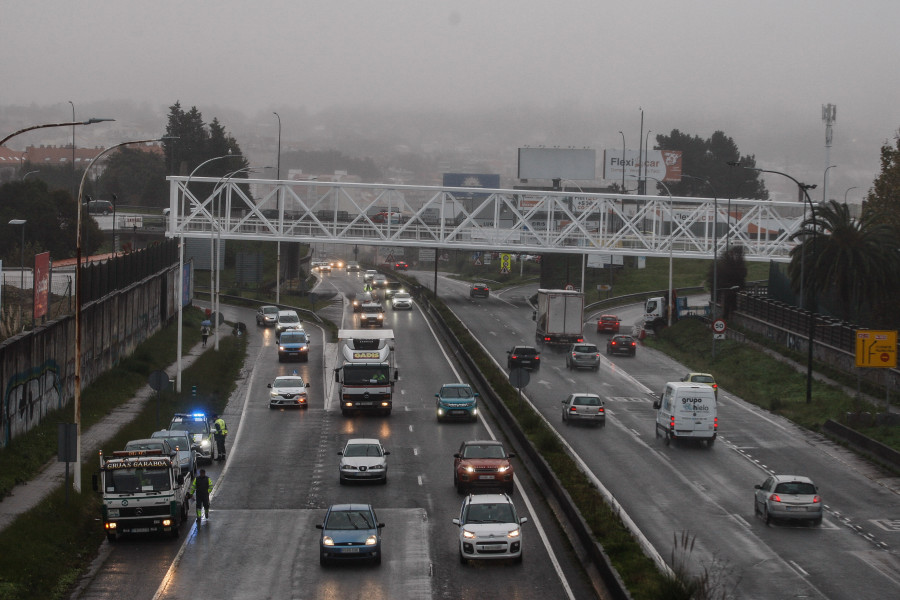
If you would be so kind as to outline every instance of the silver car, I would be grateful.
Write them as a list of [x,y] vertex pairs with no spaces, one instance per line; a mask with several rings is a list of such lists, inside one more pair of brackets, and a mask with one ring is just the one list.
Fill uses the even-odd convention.
[[348,440],[343,450],[337,453],[342,456],[339,466],[339,483],[343,484],[349,481],[376,481],[384,485],[387,480],[387,467],[386,456],[391,453],[385,450],[378,439],[370,438],[356,438]]
[[823,504],[817,488],[811,479],[803,476],[789,475],[771,475],[762,484],[754,486],[754,514],[763,516],[768,526],[773,519],[796,520],[803,520],[808,521],[815,525],[821,524],[823,515]]
[[566,399],[562,401],[562,420],[567,424],[574,422],[583,422],[590,423],[596,426],[601,426],[605,425],[605,407],[603,401],[598,394],[588,393],[574,393],[569,395]]
[[166,440],[171,448],[175,449],[179,465],[183,474],[191,473],[192,477],[196,470],[196,454],[192,447],[191,436],[189,432],[185,430],[160,430],[151,434],[151,439],[162,439]]
[[507,494],[471,494],[463,501],[459,517],[451,520],[458,527],[459,561],[465,565],[469,560],[486,560],[509,559],[516,563],[522,563],[522,525],[527,522],[527,517],[518,517],[515,506]]
[[596,345],[588,343],[576,343],[571,346],[566,356],[566,365],[567,369],[573,369],[588,368],[596,371],[599,370],[600,360],[600,351]]
[[256,315],[256,322],[258,326],[276,326],[277,317],[279,310],[277,306],[269,305],[263,305],[258,308]]

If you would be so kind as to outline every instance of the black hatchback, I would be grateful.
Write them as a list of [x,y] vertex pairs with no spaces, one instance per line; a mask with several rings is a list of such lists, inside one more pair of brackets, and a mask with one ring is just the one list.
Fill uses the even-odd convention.
[[632,336],[626,335],[615,335],[607,341],[607,355],[618,354],[624,354],[632,356],[636,355],[637,342]]
[[539,352],[534,346],[514,346],[511,350],[507,352],[508,356],[508,369],[521,368],[532,370],[538,370],[540,366],[540,357]]

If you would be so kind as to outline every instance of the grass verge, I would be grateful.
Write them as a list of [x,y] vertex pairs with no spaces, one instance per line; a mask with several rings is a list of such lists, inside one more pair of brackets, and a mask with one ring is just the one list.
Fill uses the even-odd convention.
[[[97,469],[96,456],[82,457],[82,494],[69,491],[67,502],[66,489],[62,485],[33,509],[20,517],[0,534],[0,600],[54,600],[65,597],[96,555],[106,535],[99,524],[100,498],[91,488],[91,478]],[[192,385],[198,385],[198,394],[166,392],[159,395],[158,402],[148,402],[132,422],[121,429],[103,446],[106,452],[122,448],[128,440],[146,437],[153,431],[166,426],[172,413],[193,410],[199,406],[209,411],[222,411],[240,373],[246,354],[246,337],[226,337],[220,341],[220,352],[205,352],[183,374],[184,390],[190,390]],[[125,380],[146,383],[146,376],[140,377],[130,369],[164,368],[174,361],[174,326],[170,325],[140,348],[129,361],[125,361],[84,391],[83,425],[97,421],[108,411],[133,397],[135,391],[102,381],[107,377],[114,382]],[[7,451],[17,449],[27,437],[46,438],[50,432],[37,429],[17,439],[14,445],[0,453],[0,469],[10,460]],[[52,441],[51,457],[56,451],[55,423],[52,424],[52,440],[30,439],[26,444],[36,454],[43,454],[48,444]],[[39,470],[49,459],[31,458]],[[193,337],[199,340],[199,311]],[[162,354],[173,355],[158,365],[166,357],[153,353],[161,349]],[[169,344],[162,344],[167,335],[173,335]]]

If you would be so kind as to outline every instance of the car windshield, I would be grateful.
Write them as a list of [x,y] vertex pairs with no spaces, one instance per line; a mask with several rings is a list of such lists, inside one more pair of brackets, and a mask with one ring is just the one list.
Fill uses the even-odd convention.
[[278,308],[276,307],[264,307],[262,310],[263,313],[268,315],[269,314],[277,314],[278,312]]
[[774,491],[777,493],[797,495],[813,495],[817,493],[815,487],[812,483],[804,482],[785,482],[777,484],[777,485]]
[[352,510],[347,510],[343,511],[333,511],[329,513],[327,520],[325,524],[325,529],[338,530],[372,529],[374,524],[370,513],[366,511]]
[[504,503],[502,504],[473,504],[469,505],[465,520],[466,523],[513,523],[515,520],[513,508],[508,504]]
[[302,333],[293,333],[289,334],[285,333],[281,336],[280,340],[282,344],[289,343],[307,343],[306,335]]
[[380,446],[375,444],[352,444],[347,446],[342,456],[349,457],[378,457],[382,456],[382,451]]
[[298,315],[280,315],[279,318],[280,322],[285,323],[297,323],[300,321]]
[[536,349],[527,347],[518,347],[513,350],[513,354],[522,355],[536,355],[537,353]]
[[576,346],[574,350],[575,352],[590,353],[595,353],[598,351],[596,346],[588,345],[583,345],[581,346]]
[[401,292],[394,295],[395,300],[404,300],[409,299],[411,298],[410,294]]
[[174,437],[168,437],[164,438],[169,444],[171,448],[176,450],[185,451],[190,449],[185,447],[186,442],[184,436],[176,436]]
[[502,446],[493,444],[491,445],[479,445],[467,445],[464,450],[462,456],[467,459],[478,458],[488,458],[492,459],[505,458],[506,456]]
[[443,388],[441,392],[441,396],[447,398],[467,398],[472,396],[471,388],[467,386],[449,386]]
[[136,442],[138,443],[131,442],[127,443],[124,450],[162,450],[164,453],[167,449],[162,441],[157,441],[155,442]]
[[356,384],[381,383],[389,381],[389,367],[385,365],[345,365],[343,369],[344,375],[343,379],[345,384]]
[[293,378],[277,379],[272,387],[277,388],[288,388],[303,387],[304,385],[302,378],[298,377]]
[[582,396],[574,398],[574,404],[582,406],[597,406],[600,404],[600,400],[598,398],[590,396]]
[[706,375],[694,375],[691,379],[692,382],[706,383],[710,384],[715,382],[713,377]]
[[207,430],[207,424],[203,421],[185,420],[187,421],[173,421],[172,425],[177,425],[177,427],[170,427],[173,429],[185,430],[193,434],[196,433],[205,433]]
[[154,492],[167,491],[171,489],[171,482],[168,469],[162,468],[140,468],[131,468],[117,469],[110,472],[106,479],[106,487],[108,492],[117,493]]

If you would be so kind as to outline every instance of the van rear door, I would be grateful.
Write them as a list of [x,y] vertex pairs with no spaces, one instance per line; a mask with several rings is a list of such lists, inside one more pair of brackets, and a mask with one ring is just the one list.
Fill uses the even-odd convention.
[[717,407],[713,390],[707,386],[692,386],[679,389],[674,401],[675,427],[676,436],[707,438],[716,434],[716,427]]

